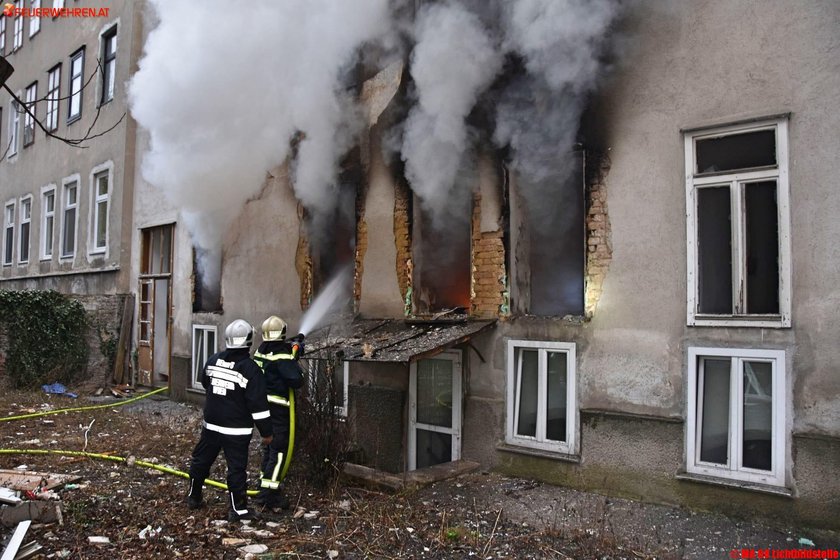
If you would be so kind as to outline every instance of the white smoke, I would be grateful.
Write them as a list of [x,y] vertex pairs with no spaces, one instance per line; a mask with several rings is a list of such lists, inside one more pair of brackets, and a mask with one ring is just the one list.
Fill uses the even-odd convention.
[[543,189],[562,185],[569,166],[566,155],[570,154],[576,139],[580,118],[589,94],[603,73],[602,57],[608,36],[607,30],[619,13],[619,0],[518,0],[506,4],[505,21],[505,48],[524,58],[526,74],[512,81],[502,96],[497,111],[496,142],[503,146],[509,144],[513,149],[515,167],[527,188],[539,190],[534,198],[545,199]]
[[350,144],[359,125],[352,102],[340,81],[341,72],[353,61],[360,45],[385,38],[391,27],[387,0],[357,0],[351,3],[328,0],[257,0],[241,5],[219,0],[150,0],[158,23],[147,38],[144,55],[129,87],[132,116],[149,133],[150,147],[142,162],[142,174],[148,182],[158,187],[181,212],[200,254],[208,257],[203,264],[206,285],[218,285],[223,234],[249,198],[257,193],[265,181],[267,171],[284,162],[289,153],[290,139],[299,131],[303,133],[295,166],[294,186],[297,198],[316,213],[332,208],[334,180],[338,159]]
[[461,207],[464,200],[468,200],[469,190],[454,191],[457,177],[467,145],[468,131],[465,121],[480,94],[490,83],[501,67],[501,55],[478,18],[457,3],[444,3],[427,6],[418,14],[415,35],[416,43],[412,54],[410,71],[416,87],[418,104],[413,107],[405,124],[402,151],[402,156],[406,163],[406,175],[413,191],[420,199],[424,208],[437,218],[448,218],[446,209],[452,206]]

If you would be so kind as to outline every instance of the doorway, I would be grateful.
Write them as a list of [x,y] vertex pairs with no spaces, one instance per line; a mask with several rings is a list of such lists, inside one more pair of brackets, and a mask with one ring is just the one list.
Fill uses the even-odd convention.
[[174,225],[170,224],[141,230],[141,259],[138,292],[139,296],[138,333],[138,384],[155,387],[168,385],[170,375],[172,261]]
[[408,453],[408,471],[461,459],[461,443],[462,361],[460,350],[450,350],[437,355],[433,358],[419,360],[411,363],[410,372],[409,401]]

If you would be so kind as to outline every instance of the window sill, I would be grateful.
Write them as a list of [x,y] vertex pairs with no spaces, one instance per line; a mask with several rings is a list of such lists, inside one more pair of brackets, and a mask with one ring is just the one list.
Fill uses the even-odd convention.
[[675,476],[677,480],[707,484],[717,486],[722,486],[772,495],[789,498],[794,498],[793,491],[786,487],[781,487],[749,482],[727,479],[680,471]]
[[572,463],[580,464],[580,456],[559,452],[550,451],[503,443],[496,446],[496,450],[500,451],[543,458]]
[[767,328],[790,328],[791,326],[789,315],[780,316],[776,315],[753,316],[723,315],[697,315],[688,319],[687,324],[688,327],[744,327]]

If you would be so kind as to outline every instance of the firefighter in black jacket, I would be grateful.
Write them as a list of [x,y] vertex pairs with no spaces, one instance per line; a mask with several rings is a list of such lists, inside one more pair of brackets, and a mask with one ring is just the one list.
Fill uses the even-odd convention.
[[193,452],[189,473],[190,484],[187,502],[190,510],[203,506],[202,487],[219,452],[223,449],[227,465],[227,482],[229,493],[229,521],[236,521],[253,517],[247,506],[247,465],[249,445],[255,424],[265,445],[272,440],[272,428],[264,378],[258,365],[251,359],[249,351],[252,343],[254,328],[244,320],[238,319],[228,325],[225,331],[226,349],[210,357],[204,368],[202,383],[206,392],[203,427],[200,439]]
[[264,446],[260,485],[260,489],[256,500],[269,508],[289,508],[289,502],[282,492],[281,484],[287,472],[292,456],[294,444],[295,414],[294,391],[302,385],[303,379],[298,359],[303,352],[303,334],[298,335],[289,342],[285,341],[286,323],[277,316],[271,316],[262,323],[262,334],[263,342],[254,355],[254,359],[262,369],[265,375],[269,405],[274,436],[270,444]]

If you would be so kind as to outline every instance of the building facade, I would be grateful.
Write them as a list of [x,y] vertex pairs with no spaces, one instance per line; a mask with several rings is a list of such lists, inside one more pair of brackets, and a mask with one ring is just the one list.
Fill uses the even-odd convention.
[[[522,182],[502,150],[480,149],[470,179],[471,203],[443,236],[428,224],[399,159],[382,149],[389,128],[406,117],[396,99],[406,98],[407,69],[369,71],[358,95],[373,117],[358,146],[342,161],[339,194],[351,217],[336,216],[318,239],[307,228],[307,216],[294,197],[289,166],[275,168],[224,235],[220,303],[202,302],[194,248],[179,215],[134,171],[136,228],[131,233],[131,279],[138,295],[136,332],[141,382],[171,385],[174,397],[201,400],[198,374],[205,358],[221,347],[224,325],[238,317],[257,325],[269,314],[281,315],[294,331],[331,274],[346,264],[352,268],[352,322],[310,334],[309,375],[324,373],[319,364],[338,355],[343,365],[332,370],[360,463],[398,476],[441,463],[467,461],[511,474],[604,493],[746,515],[767,516],[836,528],[840,489],[834,473],[840,469],[840,352],[835,344],[840,275],[836,253],[838,197],[834,185],[840,81],[840,6],[832,2],[709,2],[634,4],[617,25],[621,47],[581,121],[581,145],[570,155],[560,199],[544,199],[544,207],[563,207],[562,227],[546,234],[534,226],[535,207],[524,204]],[[457,256],[442,263],[434,260],[447,251]],[[137,158],[147,140],[140,134]]]
[[[122,312],[121,298],[130,292],[128,262],[132,227],[135,126],[127,110],[126,83],[139,57],[140,6],[139,2],[111,2],[108,7],[73,11],[80,3],[16,1],[12,13],[0,16],[0,52],[15,69],[6,85],[17,95],[17,101],[6,91],[0,92],[0,196],[3,206],[3,247],[0,289],[54,289],[80,298],[88,311],[107,318],[106,336],[116,336]],[[38,10],[57,10],[54,17]]]

